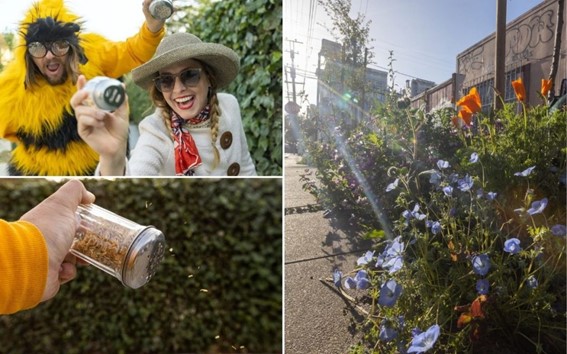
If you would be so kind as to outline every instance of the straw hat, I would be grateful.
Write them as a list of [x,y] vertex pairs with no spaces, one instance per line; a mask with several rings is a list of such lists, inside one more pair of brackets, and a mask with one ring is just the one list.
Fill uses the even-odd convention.
[[153,84],[152,80],[157,76],[159,71],[166,67],[189,59],[193,59],[201,61],[209,66],[212,70],[218,84],[218,89],[227,86],[236,76],[240,67],[238,55],[232,50],[220,44],[202,42],[199,38],[192,34],[186,33],[175,33],[164,38],[159,45],[154,56],[149,61],[133,70],[132,75],[133,81],[139,86],[147,89]]

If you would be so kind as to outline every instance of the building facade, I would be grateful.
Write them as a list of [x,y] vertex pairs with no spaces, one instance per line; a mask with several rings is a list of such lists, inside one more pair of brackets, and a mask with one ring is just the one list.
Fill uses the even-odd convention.
[[[504,102],[510,102],[515,100],[515,94],[511,85],[512,81],[522,77],[526,89],[527,101],[528,105],[537,105],[543,102],[540,95],[541,85],[541,79],[548,79],[551,71],[558,19],[558,0],[546,0],[506,25],[505,83]],[[442,103],[448,101],[455,103],[458,99],[467,94],[471,87],[476,87],[481,96],[483,110],[489,111],[493,105],[494,95],[495,47],[495,32],[457,55],[456,62],[456,73],[449,80],[426,91],[420,95],[412,98],[412,107],[426,106],[429,111]],[[557,73],[555,79],[555,94],[559,94],[560,87],[567,81],[567,32],[564,28],[560,44],[560,52]],[[561,15],[566,19],[566,11]]]

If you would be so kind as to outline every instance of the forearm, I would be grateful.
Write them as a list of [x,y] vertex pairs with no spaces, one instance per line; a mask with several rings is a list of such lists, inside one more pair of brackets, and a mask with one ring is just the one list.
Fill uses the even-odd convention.
[[98,169],[97,169],[101,176],[124,176],[126,169],[126,158],[125,154],[116,154],[108,157],[104,156],[100,156]]
[[37,227],[27,221],[9,222],[0,219],[0,272],[1,276],[0,287],[0,314],[9,314],[36,306],[40,301],[45,288],[48,270],[48,257],[46,244],[42,234]]

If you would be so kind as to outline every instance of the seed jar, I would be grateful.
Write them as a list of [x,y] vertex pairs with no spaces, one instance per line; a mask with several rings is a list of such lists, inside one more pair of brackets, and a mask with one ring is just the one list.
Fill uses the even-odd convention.
[[164,20],[168,19],[173,13],[173,6],[171,0],[154,0],[149,6],[149,10],[152,16],[157,19]]
[[94,204],[79,206],[77,212],[80,222],[71,249],[71,253],[120,280],[125,286],[134,289],[138,288],[146,284],[154,274],[164,255],[165,245],[164,234],[153,226],[143,226],[109,211]]
[[90,101],[100,109],[107,111],[114,111],[125,101],[125,90],[121,82],[115,79],[102,76],[97,76],[87,82],[83,89],[90,93]]

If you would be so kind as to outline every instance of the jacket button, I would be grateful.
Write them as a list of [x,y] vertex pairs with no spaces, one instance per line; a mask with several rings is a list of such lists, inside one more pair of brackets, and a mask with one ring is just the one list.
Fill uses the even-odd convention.
[[231,146],[233,139],[231,132],[229,132],[227,131],[221,135],[220,142],[221,147],[226,150],[227,149]]
[[238,163],[234,163],[230,165],[227,171],[227,175],[230,176],[238,176],[238,175],[240,171],[240,166]]

